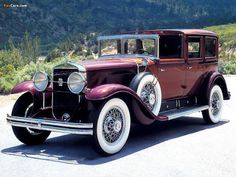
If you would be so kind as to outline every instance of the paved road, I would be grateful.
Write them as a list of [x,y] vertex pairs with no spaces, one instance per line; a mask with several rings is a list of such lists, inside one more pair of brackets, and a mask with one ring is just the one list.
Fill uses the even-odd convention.
[[171,177],[203,177],[227,177],[236,176],[236,81],[236,77],[226,77],[228,86],[232,94],[232,99],[225,104],[222,122],[213,126],[205,125],[200,117],[199,113],[171,121],[167,123],[158,124],[145,128],[137,126],[133,127],[129,140],[123,151],[116,155],[109,157],[101,157],[93,151],[89,144],[90,140],[88,137],[83,137],[75,135],[71,135],[52,133],[45,144],[31,147],[23,145],[14,137],[10,127],[6,124],[4,119],[7,112],[11,111],[12,103],[0,108],[0,177],[45,177],[64,176],[77,177],[81,176],[88,177],[92,176],[111,177],[158,177],[156,176]]

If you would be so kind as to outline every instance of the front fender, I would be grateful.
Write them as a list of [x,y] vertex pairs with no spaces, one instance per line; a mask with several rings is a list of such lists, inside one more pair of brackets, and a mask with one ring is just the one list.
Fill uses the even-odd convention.
[[[85,93],[85,98],[88,100],[92,101],[103,100],[113,96],[117,94],[121,94],[125,95],[125,99],[126,98],[130,97],[132,99],[131,101],[132,105],[132,109],[135,113],[135,117],[137,118],[140,123],[145,124],[149,124],[153,122],[154,120],[165,121],[168,119],[165,117],[159,116],[155,116],[148,108],[143,102],[140,98],[136,93],[135,91],[134,91],[130,88],[126,86],[118,84],[104,84],[106,85],[102,85],[89,90]],[[130,105],[128,105],[129,106],[130,108]]]
[[13,94],[25,92],[29,92],[33,95],[35,94],[36,90],[34,89],[33,82],[32,80],[27,80],[29,81],[25,81],[16,85],[11,91],[11,94]]
[[88,100],[94,101],[97,100],[102,100],[112,96],[118,93],[128,93],[133,96],[135,97],[137,96],[135,92],[131,89],[130,88],[120,84],[103,84],[105,85],[98,86],[92,89],[91,89],[85,93],[85,98]]

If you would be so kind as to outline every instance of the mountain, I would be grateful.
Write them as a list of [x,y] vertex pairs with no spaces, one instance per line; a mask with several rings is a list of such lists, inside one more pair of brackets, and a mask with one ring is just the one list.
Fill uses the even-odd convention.
[[44,47],[48,48],[52,47],[57,43],[69,35],[75,35],[78,33],[85,33],[83,34],[93,33],[106,34],[117,33],[130,30],[143,29],[172,28],[201,28],[207,26],[230,23],[236,22],[236,1],[222,0],[150,0],[69,0],[71,1],[63,0],[58,1],[54,0],[42,0],[38,1],[30,0],[11,0],[7,3],[28,5],[27,7],[17,8],[4,8],[4,4],[0,8],[0,47],[3,48],[10,35],[11,37],[12,35],[15,41],[19,41],[26,31],[33,37],[38,36],[41,40]]

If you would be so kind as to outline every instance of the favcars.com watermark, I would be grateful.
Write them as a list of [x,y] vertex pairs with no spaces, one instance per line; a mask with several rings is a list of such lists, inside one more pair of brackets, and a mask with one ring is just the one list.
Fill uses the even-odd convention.
[[27,6],[27,4],[16,4],[8,3],[4,3],[3,6],[5,8],[26,8]]

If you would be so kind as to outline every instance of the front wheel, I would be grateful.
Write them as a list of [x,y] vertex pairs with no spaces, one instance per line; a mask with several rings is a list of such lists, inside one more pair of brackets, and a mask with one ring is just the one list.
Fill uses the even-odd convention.
[[[34,145],[43,143],[47,138],[50,134],[50,131],[45,131],[32,129],[28,128],[12,126],[13,131],[18,140],[25,144],[30,145]],[[13,109],[12,114],[14,116],[19,116],[28,117],[30,114],[32,110],[33,106],[33,101],[32,96],[31,96],[26,93],[27,94],[22,95],[16,102]]]
[[210,95],[208,99],[209,101],[209,109],[207,110],[202,111],[203,119],[204,119],[206,123],[213,124],[218,123],[221,119],[223,104],[223,94],[221,89],[218,85],[214,85],[211,90],[210,93]]
[[127,140],[129,135],[131,122],[130,113],[128,108],[125,102],[119,98],[112,98],[106,102],[102,105],[98,109],[93,111],[91,115],[93,120],[94,126],[93,136],[94,140],[95,147],[97,151],[104,155],[110,155],[114,154],[118,152],[122,149],[125,144]]

